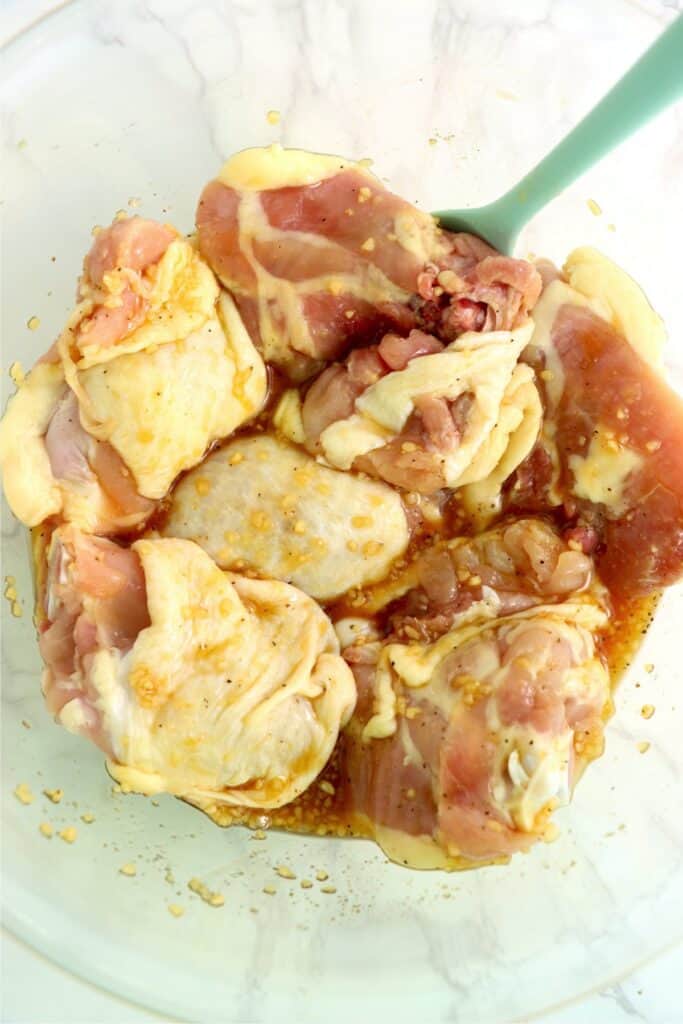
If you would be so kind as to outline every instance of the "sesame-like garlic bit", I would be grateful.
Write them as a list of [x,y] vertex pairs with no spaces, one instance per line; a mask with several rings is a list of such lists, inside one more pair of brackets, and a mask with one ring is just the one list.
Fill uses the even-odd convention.
[[25,373],[21,364],[19,361],[15,361],[10,365],[9,372],[9,376],[17,387],[22,384],[25,378]]
[[19,783],[14,790],[14,795],[22,804],[27,805],[31,804],[35,798],[30,786],[26,783]]
[[217,892],[212,891],[209,887],[198,878],[194,876],[188,883],[188,889],[192,892],[197,895],[208,905],[215,907],[223,906],[225,901],[223,895]]

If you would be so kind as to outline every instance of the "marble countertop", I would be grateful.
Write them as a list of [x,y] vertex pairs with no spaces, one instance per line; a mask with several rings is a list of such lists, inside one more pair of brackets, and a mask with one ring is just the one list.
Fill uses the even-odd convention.
[[[2,935],[1,1018],[5,1024],[158,1024],[163,1018],[116,998],[73,976],[45,959],[4,931]],[[678,985],[683,969],[683,949],[679,948],[587,999],[532,1020],[543,1024],[681,1024],[681,999]],[[218,1024],[207,1021],[201,1024]]]
[[[158,1024],[163,1018],[118,999],[76,978],[35,953],[5,931],[2,937],[2,1020],[7,1024]],[[677,949],[628,977],[585,1000],[532,1020],[542,1024],[680,1024],[681,1018],[679,979],[683,970],[683,950]],[[201,1024],[218,1024],[207,1021]]]
[[[163,1018],[117,999],[78,979],[41,957],[4,930],[2,936],[2,1020],[8,1022],[80,1023],[123,1024],[158,1021]],[[612,984],[578,1004],[567,1006],[541,1018],[544,1024],[625,1024],[632,1021],[642,1021],[648,1024],[675,1024],[683,1020],[683,1011],[678,982],[683,972],[683,948],[679,947],[659,957],[630,976],[615,980]],[[46,13],[64,5],[54,0],[0,0],[0,43],[9,39]],[[655,15],[683,9],[682,0],[633,0],[634,5],[647,9]],[[551,10],[568,8],[571,0],[552,0],[545,4],[525,0],[529,7]]]

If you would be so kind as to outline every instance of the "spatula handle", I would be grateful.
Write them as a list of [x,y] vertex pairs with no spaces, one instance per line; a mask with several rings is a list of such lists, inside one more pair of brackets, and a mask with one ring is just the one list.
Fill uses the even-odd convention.
[[667,105],[683,95],[683,15],[679,15],[673,23],[586,117],[532,170],[505,196],[504,200],[516,199],[523,206],[525,222],[562,190]]

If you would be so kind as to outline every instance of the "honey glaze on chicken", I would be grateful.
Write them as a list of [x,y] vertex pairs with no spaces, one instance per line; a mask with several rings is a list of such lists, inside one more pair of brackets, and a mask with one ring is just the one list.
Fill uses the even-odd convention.
[[[355,778],[349,772],[349,739],[342,734],[333,755],[321,776],[298,798],[289,805],[261,815],[248,808],[234,808],[219,804],[206,810],[218,825],[244,824],[251,828],[281,828],[298,833],[321,836],[373,838],[380,843],[389,858],[400,864],[416,868],[466,869],[486,863],[501,863],[508,859],[509,852],[488,851],[475,859],[470,856],[446,855],[435,845],[425,841],[419,830],[431,824],[419,821],[425,804],[430,802],[430,794],[420,793],[419,784],[406,784],[395,798],[398,813],[418,824],[418,838],[409,830],[379,829],[372,817],[357,809],[354,791]],[[589,763],[603,753],[602,728],[614,710],[611,696],[641,643],[652,619],[660,594],[655,593],[612,607],[611,618],[598,640],[599,655],[609,675],[609,689],[593,728],[576,738],[582,749],[573,780],[575,784]],[[372,632],[380,634],[387,631],[390,611],[384,610],[367,621]],[[358,613],[357,596],[353,609],[339,605],[329,611],[343,617],[348,609]],[[383,793],[393,793],[391,775],[381,778]],[[414,708],[402,706],[402,713],[410,724]],[[554,831],[550,826],[546,831],[546,839],[553,839]],[[372,741],[380,745],[392,743],[389,738]],[[391,770],[400,769],[390,763]],[[356,705],[356,717],[360,710]]]
[[172,792],[203,810],[219,824],[374,838],[390,859],[413,867],[453,869],[500,862],[555,834],[551,812],[568,802],[585,766],[601,754],[614,688],[652,618],[661,589],[683,575],[683,414],[661,371],[662,325],[633,281],[593,249],[575,250],[562,270],[501,256],[479,238],[441,231],[433,219],[387,191],[362,163],[274,147],[234,156],[200,196],[196,239],[185,241],[171,228],[133,218],[101,233],[85,261],[78,306],[63,335],[12,402],[0,432],[0,461],[10,505],[33,530],[45,698],[61,724],[97,742],[122,785],[144,793]]
[[[272,424],[280,434],[330,467],[384,481],[401,494],[411,532],[410,543],[382,581],[352,588],[326,606],[360,692],[356,708],[324,773],[299,799],[267,816],[271,826],[318,833],[372,835],[391,858],[414,866],[459,867],[499,860],[554,832],[548,821],[553,808],[567,801],[585,766],[603,751],[603,727],[613,710],[612,689],[637,647],[656,607],[658,586],[680,575],[683,472],[676,458],[681,432],[680,403],[659,376],[661,325],[632,281],[593,250],[577,250],[562,272],[543,266],[543,281],[532,266],[496,255],[477,239],[444,235],[422,222],[417,236],[432,254],[416,276],[409,317],[390,329],[378,316],[376,332],[355,336],[350,354],[341,317],[334,346],[319,353],[335,361],[283,393],[275,405]],[[328,272],[336,259],[359,279],[358,251],[401,286],[409,269],[394,264],[390,244],[364,244],[348,222],[376,194],[367,222],[386,217],[388,206],[375,181],[360,183],[346,165],[324,175],[326,212],[335,213],[327,227],[310,221],[322,195],[306,182],[260,194],[262,209],[280,241],[288,229],[324,234]],[[230,168],[206,198],[210,209],[227,186],[235,212],[245,201],[244,184],[231,180]],[[209,812],[222,825],[237,821],[263,828],[265,818],[218,805]],[[675,415],[639,423],[638,395],[644,388],[654,409],[675,405]],[[315,307],[305,298],[298,309],[308,328],[308,356],[315,356]],[[617,580],[613,569],[620,543],[633,548],[631,563]],[[638,506],[650,501],[655,545],[644,535]],[[247,307],[258,297],[261,266],[244,289]],[[224,283],[236,281],[229,253],[221,265]],[[319,281],[342,305],[346,289]],[[300,252],[296,282],[303,282],[306,256]],[[334,212],[335,182],[340,186],[339,204],[357,203]],[[207,245],[214,248],[219,237],[212,219]],[[391,244],[399,236],[381,221]],[[548,557],[528,555],[535,543]],[[358,315],[349,302],[348,321]]]
[[[354,807],[349,776],[346,765],[347,749],[342,736],[322,774],[301,796],[286,806],[267,813],[260,813],[248,808],[237,808],[219,804],[204,809],[217,824],[224,827],[240,824],[256,830],[272,828],[320,836],[377,838],[377,830],[370,819]],[[599,643],[610,676],[612,694],[641,643],[650,624],[660,595],[650,595],[634,600],[622,614],[612,620]],[[499,863],[507,860],[507,856],[493,856],[480,860],[457,856],[445,857],[435,848],[419,841],[412,843],[408,832],[383,845],[388,857],[398,863],[415,868],[467,869],[487,863]],[[598,743],[580,766],[581,771],[602,752],[602,743]],[[605,724],[615,708],[610,700],[606,705],[603,715]],[[415,798],[408,786],[405,799]]]

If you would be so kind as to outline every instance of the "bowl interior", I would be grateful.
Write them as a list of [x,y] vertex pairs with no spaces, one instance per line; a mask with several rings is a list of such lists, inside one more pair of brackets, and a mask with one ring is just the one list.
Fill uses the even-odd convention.
[[[23,614],[16,619],[7,600],[2,605],[4,915],[8,926],[59,963],[120,994],[182,1019],[342,1019],[361,1000],[365,1011],[390,1007],[394,1019],[443,1018],[485,1023],[529,1015],[602,984],[680,938],[683,899],[680,726],[682,588],[669,592],[619,693],[604,757],[587,772],[571,807],[559,815],[561,837],[504,867],[452,875],[410,872],[392,865],[369,843],[220,830],[198,812],[167,797],[157,801],[114,793],[98,752],[54,726],[41,705],[26,534],[3,507],[3,573],[14,576]],[[531,5],[457,3],[291,4],[274,0],[248,4],[90,0],[65,7],[8,47],[0,79],[4,132],[3,368],[18,359],[26,369],[54,338],[68,311],[91,228],[139,198],[138,212],[170,220],[190,232],[199,188],[234,149],[274,142],[374,159],[376,172],[397,191],[426,208],[480,204],[493,198],[520,177],[602,93],[671,17],[663,6],[607,2],[597,14],[588,0],[558,7],[553,21],[536,20]],[[679,294],[673,159],[681,150],[680,124],[669,111],[576,184],[528,227],[518,248],[561,260],[572,247],[590,242],[618,260],[643,286],[669,326],[668,364],[676,385],[683,391],[683,315]],[[187,887],[195,876],[226,899],[222,907],[210,907]],[[39,834],[41,822],[78,829],[74,844]],[[12,793],[24,781],[36,798],[25,806]],[[62,788],[62,801],[54,805],[41,791]],[[274,870],[283,863],[298,877],[284,881]],[[644,702],[657,706],[652,720],[639,715]],[[282,112],[277,127],[265,119],[271,108]],[[590,213],[588,198],[598,201],[603,215]],[[118,870],[135,861],[134,878]],[[5,372],[3,400],[13,386]]]

